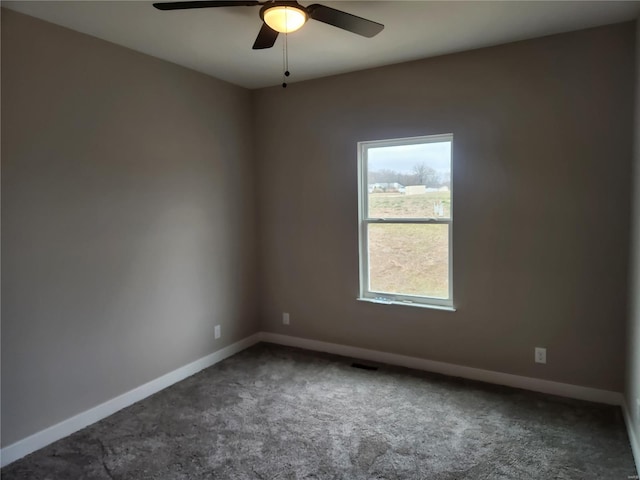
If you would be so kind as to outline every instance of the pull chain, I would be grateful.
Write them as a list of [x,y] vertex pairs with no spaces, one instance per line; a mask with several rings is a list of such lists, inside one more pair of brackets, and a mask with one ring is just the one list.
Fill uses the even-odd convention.
[[[290,73],[288,69],[288,35],[286,32],[285,35],[283,45],[283,63],[284,77],[289,77]],[[283,78],[282,88],[286,88],[287,87],[286,78]]]
[[[283,64],[284,76],[282,86],[283,88],[287,88],[286,77],[290,77],[290,73],[288,69],[288,35],[285,31],[283,46]],[[288,11],[286,6],[285,9],[285,24],[288,24]]]

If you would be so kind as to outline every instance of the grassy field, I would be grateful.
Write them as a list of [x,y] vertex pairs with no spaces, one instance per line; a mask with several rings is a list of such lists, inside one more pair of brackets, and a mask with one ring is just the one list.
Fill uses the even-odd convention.
[[[439,297],[448,297],[448,225],[412,224],[369,224],[369,247],[370,289],[381,292]],[[445,216],[449,216],[450,208],[449,192],[434,192],[421,195],[379,194],[369,194],[370,217],[386,218],[434,217],[434,202],[442,202]]]
[[[369,207],[369,217],[376,218],[390,218],[397,217],[401,218],[418,217],[446,217],[450,216],[450,192],[430,192],[419,195],[409,195],[394,193],[372,193],[368,195]],[[438,215],[434,206],[440,203],[443,205],[443,215]]]

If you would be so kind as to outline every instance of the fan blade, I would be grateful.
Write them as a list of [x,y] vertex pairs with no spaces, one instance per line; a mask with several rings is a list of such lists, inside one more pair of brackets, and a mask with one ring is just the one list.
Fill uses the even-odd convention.
[[199,8],[225,7],[240,6],[252,6],[261,5],[261,2],[254,0],[239,1],[225,0],[218,1],[206,0],[200,1],[192,1],[170,2],[154,3],[153,6],[157,9],[165,11],[168,10],[192,9]]
[[255,49],[262,49],[271,48],[274,44],[278,36],[278,32],[272,29],[264,22],[263,25],[256,39],[252,48]]
[[314,4],[306,7],[310,18],[366,37],[370,38],[378,34],[384,29],[384,25],[379,23],[375,22],[338,10],[318,4]]

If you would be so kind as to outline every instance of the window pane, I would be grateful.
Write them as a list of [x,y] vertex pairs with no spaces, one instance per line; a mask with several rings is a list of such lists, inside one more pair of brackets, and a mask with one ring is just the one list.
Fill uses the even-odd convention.
[[451,141],[376,147],[367,148],[368,196],[368,218],[450,218],[451,156]]
[[425,191],[425,189],[415,191],[411,191],[414,187],[409,185],[406,189],[408,193],[386,192],[375,191],[368,194],[369,218],[450,218],[450,191]]
[[448,298],[449,290],[448,280],[449,274],[449,229],[447,224],[368,224],[369,252],[369,273],[370,291],[441,298]]

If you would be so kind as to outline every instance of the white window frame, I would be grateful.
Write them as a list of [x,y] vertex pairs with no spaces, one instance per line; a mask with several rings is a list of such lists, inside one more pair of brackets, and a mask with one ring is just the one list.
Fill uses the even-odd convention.
[[[398,304],[455,311],[453,304],[453,177],[452,173],[453,155],[453,133],[393,139],[358,142],[358,193],[359,205],[358,209],[360,284],[359,300],[387,304]],[[448,218],[425,217],[415,218],[387,218],[368,217],[368,148],[374,148],[431,143],[451,142],[450,214]],[[368,224],[421,224],[448,225],[448,288],[448,298],[442,298],[372,291],[370,288],[369,269]]]

